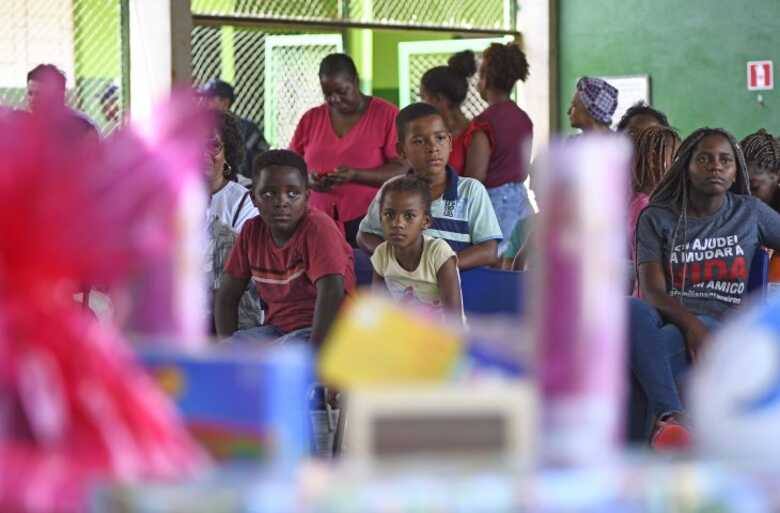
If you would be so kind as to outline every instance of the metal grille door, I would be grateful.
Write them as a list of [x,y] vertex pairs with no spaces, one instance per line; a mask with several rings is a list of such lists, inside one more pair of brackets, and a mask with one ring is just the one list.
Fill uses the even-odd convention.
[[287,147],[292,138],[296,126],[302,115],[309,109],[322,103],[323,99],[318,77],[320,61],[329,54],[342,51],[342,39],[340,35],[332,34],[318,35],[266,36],[265,47],[265,136],[271,147]]
[[[505,43],[512,40],[511,38],[493,38],[489,39],[477,39],[442,41],[420,41],[404,43],[399,43],[399,106],[403,107],[411,103],[419,101],[419,88],[422,75],[430,68],[447,64],[447,60],[454,54],[460,51],[470,49],[476,54],[478,67],[481,63],[481,52],[492,43]],[[469,91],[462,107],[463,112],[467,117],[472,118],[484,110],[487,105],[481,98],[477,90],[478,72],[469,80]]]

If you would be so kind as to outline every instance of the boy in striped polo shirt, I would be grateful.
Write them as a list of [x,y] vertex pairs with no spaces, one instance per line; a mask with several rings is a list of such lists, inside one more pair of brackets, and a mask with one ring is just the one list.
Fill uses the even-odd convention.
[[[433,200],[431,207],[432,225],[423,233],[431,237],[444,239],[458,255],[458,267],[463,270],[475,267],[494,265],[497,261],[497,246],[502,238],[502,233],[489,197],[483,185],[475,179],[459,176],[447,164],[451,148],[451,135],[438,111],[428,103],[414,103],[401,110],[396,119],[398,138],[397,148],[399,156],[409,162],[412,173],[429,181]],[[379,211],[380,190],[371,202],[366,216],[361,223],[358,238],[360,247],[371,254],[384,239]]]

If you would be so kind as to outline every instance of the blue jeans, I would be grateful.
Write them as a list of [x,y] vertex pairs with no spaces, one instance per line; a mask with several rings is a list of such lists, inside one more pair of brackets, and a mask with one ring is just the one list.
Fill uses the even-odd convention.
[[[639,432],[642,438],[647,439],[657,418],[666,413],[685,411],[678,387],[691,363],[683,333],[676,325],[664,321],[656,308],[636,298],[629,298],[629,328],[630,362],[632,372],[631,387],[631,424],[629,432],[635,435]],[[697,316],[709,330],[715,329],[719,324],[718,320],[705,316]]]
[[534,213],[528,197],[528,191],[523,183],[509,183],[493,188],[488,188],[487,190],[501,229],[503,237],[503,241],[499,246],[499,255],[503,254],[510,240],[515,225],[519,220],[524,219],[530,216]]
[[225,341],[228,343],[273,345],[293,342],[309,342],[311,337],[312,329],[309,327],[300,329],[285,333],[273,326],[266,325],[237,331]]

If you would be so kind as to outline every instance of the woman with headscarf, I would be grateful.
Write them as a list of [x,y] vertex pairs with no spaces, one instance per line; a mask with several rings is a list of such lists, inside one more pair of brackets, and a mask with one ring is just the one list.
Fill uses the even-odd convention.
[[582,77],[577,83],[574,95],[567,113],[572,127],[582,130],[583,132],[596,131],[608,132],[612,123],[612,117],[616,111],[618,99],[618,89],[602,79],[591,77]]

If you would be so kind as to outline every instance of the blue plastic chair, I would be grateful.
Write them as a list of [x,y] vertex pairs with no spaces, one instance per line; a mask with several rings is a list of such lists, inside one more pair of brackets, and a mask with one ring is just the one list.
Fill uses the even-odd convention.
[[751,263],[747,286],[748,293],[753,293],[760,294],[760,298],[765,298],[767,292],[768,282],[769,264],[770,260],[768,252],[762,248],[758,248]]
[[464,309],[466,313],[485,314],[507,314],[520,315],[524,313],[523,290],[526,273],[522,272],[506,271],[483,267],[461,272],[461,280]]
[[357,285],[359,287],[370,287],[373,279],[373,267],[371,263],[370,257],[366,252],[361,249],[354,248],[353,251],[354,263]]

